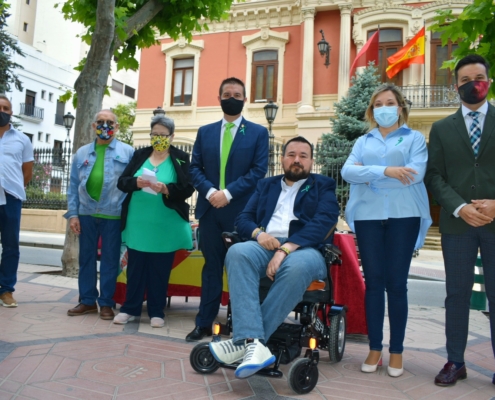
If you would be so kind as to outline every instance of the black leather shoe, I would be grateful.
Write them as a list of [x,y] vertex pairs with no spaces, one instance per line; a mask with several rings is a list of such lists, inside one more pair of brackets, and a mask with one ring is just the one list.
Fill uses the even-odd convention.
[[438,386],[452,386],[456,384],[457,380],[467,379],[467,373],[465,365],[458,369],[453,362],[447,362],[443,368],[435,378],[434,383]]
[[495,386],[495,373],[492,378],[492,384],[494,384]]
[[212,330],[211,328],[203,327],[196,326],[193,331],[189,333],[186,337],[186,341],[191,342],[200,340],[207,336],[212,336]]

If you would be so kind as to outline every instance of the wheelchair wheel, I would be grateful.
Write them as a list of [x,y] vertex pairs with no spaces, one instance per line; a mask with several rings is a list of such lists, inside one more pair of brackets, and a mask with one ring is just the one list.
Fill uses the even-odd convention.
[[219,364],[213,356],[210,351],[209,347],[209,343],[202,342],[195,346],[191,352],[189,357],[192,368],[197,372],[203,374],[210,374],[214,372],[219,368]]
[[288,381],[289,385],[294,392],[298,394],[306,394],[312,391],[316,385],[318,381],[318,370],[317,366],[312,363],[312,361],[306,358],[302,358],[294,362],[290,369],[288,373]]
[[343,309],[340,314],[334,315],[330,317],[329,338],[328,348],[330,361],[335,362],[341,361],[344,353],[346,340],[346,314]]

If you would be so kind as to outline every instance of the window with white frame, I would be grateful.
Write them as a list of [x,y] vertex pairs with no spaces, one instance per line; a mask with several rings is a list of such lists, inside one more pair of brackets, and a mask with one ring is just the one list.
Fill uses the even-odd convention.
[[186,59],[174,59],[173,74],[173,91],[171,104],[174,106],[190,106],[191,104],[193,87],[194,65],[194,58],[188,58]]

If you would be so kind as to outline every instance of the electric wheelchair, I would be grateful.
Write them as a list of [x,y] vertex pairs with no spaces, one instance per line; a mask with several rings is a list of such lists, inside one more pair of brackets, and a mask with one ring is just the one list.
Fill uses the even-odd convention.
[[[319,350],[327,350],[331,362],[339,362],[343,357],[346,341],[346,306],[335,304],[333,297],[333,288],[330,269],[342,264],[340,258],[341,252],[335,245],[327,244],[322,251],[327,265],[327,278],[323,281],[314,281],[306,291],[301,302],[293,309],[300,324],[292,324],[282,323],[272,335],[266,345],[275,356],[276,360],[273,366],[265,368],[257,372],[258,375],[281,378],[284,374],[279,369],[280,364],[288,364],[301,355],[302,347],[307,348],[304,357],[295,361],[288,372],[288,382],[293,391],[298,394],[303,394],[311,392],[318,382],[318,375]],[[210,352],[209,343],[203,342],[195,346],[190,355],[190,364],[195,371],[202,374],[209,374],[215,372],[219,367],[235,369],[241,363],[227,364],[219,363]],[[226,324],[215,323],[213,330],[213,341],[221,341],[221,335],[230,336],[233,328],[230,302],[227,311],[227,320]],[[260,280],[260,303],[264,300],[272,283],[270,279],[266,277]],[[224,233],[223,238],[228,247],[240,241],[235,233]]]

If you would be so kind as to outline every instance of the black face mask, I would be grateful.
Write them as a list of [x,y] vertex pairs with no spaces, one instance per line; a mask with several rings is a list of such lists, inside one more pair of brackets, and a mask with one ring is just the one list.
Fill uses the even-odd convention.
[[458,92],[461,100],[468,104],[477,104],[483,102],[487,96],[489,87],[489,81],[471,81],[464,84],[458,88]]
[[244,105],[244,101],[242,100],[238,100],[233,97],[228,98],[230,99],[222,99],[221,102],[221,107],[224,113],[230,116],[234,116],[239,115],[242,111]]
[[5,127],[10,121],[11,115],[4,112],[0,112],[0,127]]

